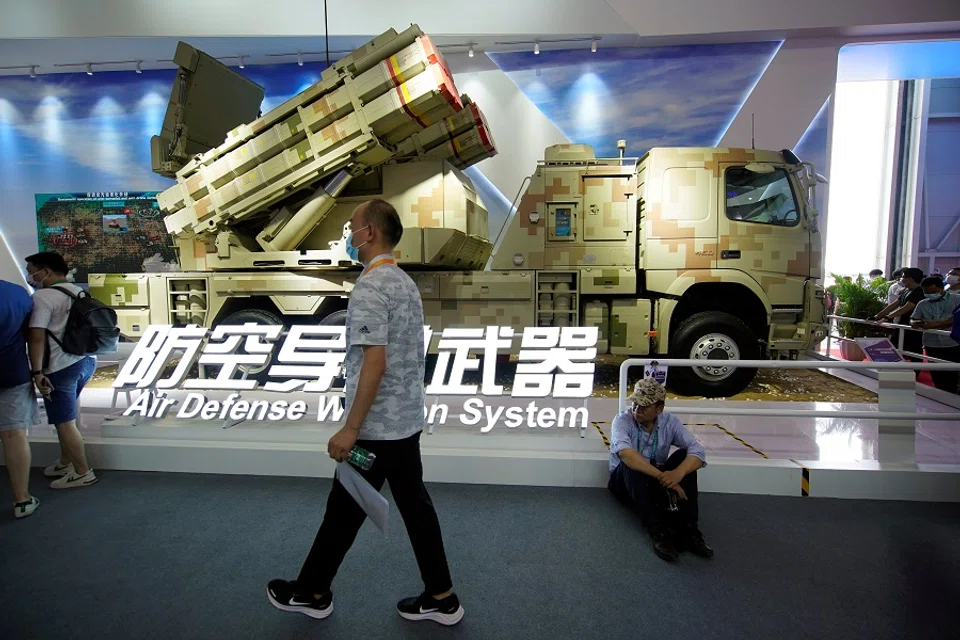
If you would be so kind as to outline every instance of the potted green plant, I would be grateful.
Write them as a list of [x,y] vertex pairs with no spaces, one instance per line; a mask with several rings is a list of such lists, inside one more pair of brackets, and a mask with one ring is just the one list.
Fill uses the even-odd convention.
[[[834,315],[858,319],[867,319],[877,314],[886,306],[885,299],[889,284],[882,278],[868,280],[861,274],[855,278],[831,274],[836,282],[826,289],[837,299],[837,308]],[[838,321],[838,331],[841,337],[850,340],[862,337],[882,337],[887,335],[883,329],[864,324]],[[863,361],[865,354],[856,342],[840,341],[841,355],[844,359],[854,361]]]

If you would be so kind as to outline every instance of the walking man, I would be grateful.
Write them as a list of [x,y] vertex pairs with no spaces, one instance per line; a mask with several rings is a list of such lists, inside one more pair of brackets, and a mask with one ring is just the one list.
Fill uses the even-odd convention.
[[60,345],[64,337],[73,300],[67,291],[76,295],[81,291],[80,287],[67,281],[68,267],[63,257],[55,252],[42,252],[26,258],[28,282],[35,289],[28,344],[32,378],[43,397],[48,423],[55,425],[61,449],[60,459],[43,471],[46,477],[58,478],[49,485],[55,489],[81,488],[96,483],[98,478],[88,464],[83,439],[76,423],[80,394],[96,369],[95,357],[76,355],[64,352]]
[[[419,442],[424,423],[424,381],[425,358],[422,302],[417,285],[397,265],[392,252],[402,237],[402,223],[392,204],[376,199],[356,208],[350,220],[352,232],[345,242],[348,255],[365,266],[349,299],[346,324],[345,391],[347,415],[343,428],[328,441],[328,456],[341,463],[355,444],[377,456],[370,470],[356,469],[378,492],[387,480],[409,535],[425,588],[419,596],[401,600],[396,607],[400,616],[410,620],[431,620],[449,626],[461,621],[464,611],[454,593],[438,518],[424,483]],[[297,580],[272,580],[267,587],[269,601],[280,610],[299,612],[315,618],[325,618],[333,612],[332,582],[366,515],[337,479],[333,481],[324,518]]]
[[12,486],[15,518],[23,518],[32,515],[41,503],[28,492],[31,455],[26,429],[41,422],[27,358],[26,332],[32,309],[32,301],[26,290],[20,285],[0,280],[0,364],[0,424],[0,440],[3,446],[4,460]]

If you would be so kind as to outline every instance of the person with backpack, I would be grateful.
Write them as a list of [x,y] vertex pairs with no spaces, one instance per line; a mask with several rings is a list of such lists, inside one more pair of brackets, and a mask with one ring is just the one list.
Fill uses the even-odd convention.
[[33,309],[29,324],[28,348],[33,382],[42,395],[48,422],[55,425],[61,449],[60,459],[44,470],[44,475],[55,479],[50,486],[55,489],[63,489],[85,487],[97,482],[98,478],[88,464],[83,439],[76,422],[80,394],[96,369],[96,356],[69,352],[82,349],[65,349],[65,341],[73,341],[76,337],[74,327],[67,327],[76,316],[72,312],[78,296],[86,293],[78,286],[67,281],[68,267],[63,257],[57,252],[43,252],[26,257],[28,284],[36,290],[33,296]]

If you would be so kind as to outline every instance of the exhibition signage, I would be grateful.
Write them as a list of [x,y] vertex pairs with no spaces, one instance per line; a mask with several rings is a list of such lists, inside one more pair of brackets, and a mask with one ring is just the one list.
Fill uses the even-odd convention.
[[[301,421],[308,415],[308,404],[304,399],[241,400],[241,392],[258,390],[284,394],[299,392],[318,396],[317,422],[339,421],[344,417],[341,395],[334,390],[334,382],[343,375],[346,352],[346,328],[341,326],[293,325],[286,332],[284,326],[249,323],[242,325],[221,325],[212,330],[198,326],[149,325],[112,384],[116,390],[147,389],[122,414],[126,416],[211,420]],[[592,395],[599,333],[597,327],[532,327],[522,330],[516,375],[509,391],[496,382],[497,355],[509,352],[516,334],[512,327],[490,326],[483,328],[447,328],[438,333],[436,368],[424,392],[429,396],[465,396],[459,416],[463,425],[479,425],[485,434],[501,423],[507,427],[572,427],[584,429],[589,422],[584,400]],[[450,414],[449,403],[437,402],[424,408],[427,423],[444,425]],[[536,399],[581,399],[579,407],[539,407]],[[194,364],[220,368],[214,377],[187,377]],[[207,398],[205,391],[233,391],[223,402]],[[468,371],[480,371],[480,384],[466,384],[463,379]],[[435,333],[428,325],[424,329],[424,347],[426,352]],[[167,395],[167,391],[188,391],[182,402]],[[487,403],[482,398],[509,398],[508,402]],[[263,381],[249,378],[252,370],[261,373]],[[179,355],[179,361],[173,366],[170,361]],[[483,354],[481,361],[470,354]]]

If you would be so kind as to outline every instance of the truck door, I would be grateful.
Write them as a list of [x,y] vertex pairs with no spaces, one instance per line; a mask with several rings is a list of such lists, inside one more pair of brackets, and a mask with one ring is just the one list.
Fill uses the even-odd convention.
[[723,189],[719,196],[718,235],[719,244],[718,269],[737,269],[751,276],[767,294],[772,306],[802,305],[804,283],[810,272],[810,249],[807,225],[803,219],[804,211],[798,204],[795,181],[785,168],[769,164],[725,164],[721,166]]

